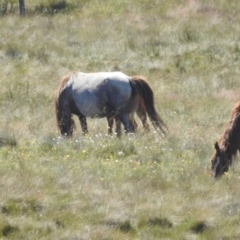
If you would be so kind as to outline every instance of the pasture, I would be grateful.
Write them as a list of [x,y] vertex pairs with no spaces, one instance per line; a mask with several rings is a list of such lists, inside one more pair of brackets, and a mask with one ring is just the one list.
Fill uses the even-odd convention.
[[[188,240],[209,239],[240,239],[240,166],[237,157],[229,171],[216,181],[210,177],[211,157],[214,151],[214,144],[220,137],[229,118],[232,107],[239,100],[240,86],[240,2],[236,0],[142,1],[107,0],[103,1],[66,1],[71,5],[66,11],[51,13],[45,11],[34,13],[34,9],[39,9],[34,0],[26,0],[26,16],[21,18],[15,13],[10,13],[0,18],[0,64],[1,68],[0,109],[0,235],[3,239],[120,240],[184,239]],[[141,75],[147,78],[155,94],[155,103],[157,110],[168,126],[170,132],[166,138],[161,138],[151,125],[149,133],[145,133],[138,117],[138,134],[123,136],[120,140],[115,136],[107,136],[107,119],[88,119],[89,134],[85,136],[81,135],[79,121],[75,118],[77,130],[71,139],[64,139],[57,130],[54,109],[54,94],[62,77],[73,71],[94,72],[120,70],[130,76]],[[39,1],[44,5],[50,1]]]

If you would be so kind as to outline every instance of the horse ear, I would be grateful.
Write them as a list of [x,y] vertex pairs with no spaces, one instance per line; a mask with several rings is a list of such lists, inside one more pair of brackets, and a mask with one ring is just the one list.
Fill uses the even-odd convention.
[[216,142],[214,146],[217,152],[221,151],[220,150],[218,142]]

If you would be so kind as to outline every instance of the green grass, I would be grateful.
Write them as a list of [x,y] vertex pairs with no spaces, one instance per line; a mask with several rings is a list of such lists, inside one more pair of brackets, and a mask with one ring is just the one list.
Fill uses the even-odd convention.
[[[213,144],[220,136],[227,121],[234,103],[239,100],[240,84],[239,79],[240,53],[239,22],[240,2],[227,0],[219,1],[121,1],[67,1],[70,7],[66,10],[52,13],[40,11],[38,5],[48,6],[51,1],[41,1],[37,2],[26,1],[27,15],[21,19],[17,14],[17,9],[1,17],[0,32],[0,63],[1,67],[0,112],[0,185],[2,193],[0,199],[0,237],[7,239],[123,239],[239,239],[239,181],[240,169],[236,160],[228,173],[217,181],[210,178],[210,160],[214,150]],[[68,140],[62,138],[56,129],[54,106],[54,93],[62,77],[72,71],[112,71],[117,69],[129,75],[143,75],[148,79],[155,93],[156,108],[170,129],[168,138],[161,138],[151,126],[151,133],[145,134],[139,120],[138,133],[133,136],[123,136],[120,140],[115,136],[107,136],[107,126],[106,119],[88,119],[89,135],[85,137],[81,135],[77,118],[77,130],[73,138]]]

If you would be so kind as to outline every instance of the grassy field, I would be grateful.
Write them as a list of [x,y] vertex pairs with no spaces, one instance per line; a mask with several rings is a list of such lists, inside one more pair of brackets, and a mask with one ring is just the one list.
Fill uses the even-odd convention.
[[[225,240],[240,239],[240,168],[236,160],[228,173],[218,180],[213,180],[210,176],[210,159],[214,151],[213,144],[219,138],[228,119],[233,105],[239,100],[240,84],[240,1],[236,0],[142,1],[109,0],[101,1],[67,1],[69,5],[66,11],[50,13],[46,11],[34,13],[39,7],[48,6],[49,1],[40,1],[26,0],[27,14],[21,19],[16,12],[10,12],[0,18],[0,64],[1,68],[0,89],[0,188],[0,238],[5,239],[107,240],[130,240],[180,239],[185,240],[220,239]],[[73,139],[65,140],[60,136],[55,123],[54,100],[54,93],[62,77],[70,72],[79,70],[85,72],[108,71],[119,70],[129,75],[142,75],[147,78],[154,90],[157,110],[169,127],[170,133],[167,138],[161,138],[152,127],[150,133],[145,134],[140,122],[137,134],[122,137],[108,136],[106,119],[88,119],[89,135],[84,137],[80,132],[79,123]]]

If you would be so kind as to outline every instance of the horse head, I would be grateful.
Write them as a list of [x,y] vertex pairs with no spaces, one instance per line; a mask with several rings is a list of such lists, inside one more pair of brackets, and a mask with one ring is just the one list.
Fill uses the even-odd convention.
[[230,146],[225,147],[221,148],[223,147],[220,148],[218,142],[216,142],[215,145],[215,152],[212,158],[211,163],[212,161],[211,171],[212,177],[216,178],[222,175],[226,172],[228,171],[230,163],[231,163],[231,156],[232,155],[228,154]]

